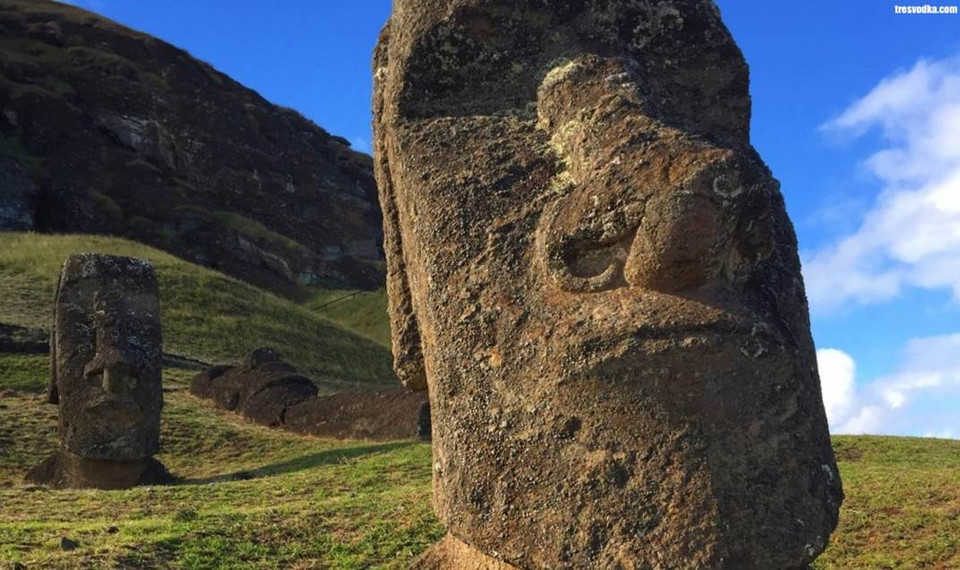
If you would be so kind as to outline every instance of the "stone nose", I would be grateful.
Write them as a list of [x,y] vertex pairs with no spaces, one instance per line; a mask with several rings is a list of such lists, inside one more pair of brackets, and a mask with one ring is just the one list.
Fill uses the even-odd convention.
[[647,203],[646,214],[631,245],[624,269],[624,277],[631,286],[640,287],[666,293],[672,293],[698,288],[711,282],[720,273],[722,253],[729,236],[722,207],[709,197],[693,193],[680,193],[655,198]]
[[103,371],[102,388],[104,392],[119,395],[129,392],[135,385],[137,375],[134,369],[124,362],[118,362],[106,365]]

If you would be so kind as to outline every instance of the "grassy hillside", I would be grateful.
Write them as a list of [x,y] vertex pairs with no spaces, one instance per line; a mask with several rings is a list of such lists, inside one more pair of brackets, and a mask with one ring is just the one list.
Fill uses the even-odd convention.
[[165,351],[208,362],[234,362],[254,348],[265,345],[275,347],[285,358],[313,376],[325,388],[334,389],[346,386],[394,383],[390,354],[383,346],[350,331],[300,306],[218,273],[189,263],[144,245],[120,239],[90,236],[55,236],[19,233],[0,233],[0,322],[48,329],[57,277],[61,265],[69,254],[79,252],[105,252],[149,259],[156,268],[160,282]]
[[[56,448],[56,407],[44,403],[40,395],[24,393],[0,400],[0,569],[12,568],[18,563],[30,568],[401,568],[443,533],[430,508],[430,449],[428,444],[408,442],[381,444],[331,442],[277,431],[247,423],[235,414],[221,412],[192,397],[185,389],[188,375],[174,371],[167,373],[160,460],[185,481],[183,485],[116,492],[50,490],[22,487],[23,473]],[[81,543],[76,551],[63,551],[58,544],[63,536]],[[0,375],[0,392],[7,388],[5,376]],[[30,389],[41,390],[43,381],[36,381]]]
[[[30,381],[3,373],[6,357],[0,356],[0,392],[14,385],[27,392],[0,400],[0,562],[25,564],[29,568],[159,567],[164,568],[401,568],[444,532],[430,510],[430,448],[422,443],[369,444],[332,442],[270,430],[214,409],[185,392],[186,372],[167,372],[161,460],[187,482],[180,486],[115,492],[42,490],[22,486],[22,474],[56,447],[56,410],[39,397],[46,378]],[[904,438],[838,437],[834,440],[847,495],[840,528],[827,552],[814,566],[819,569],[960,568],[960,442]],[[78,541],[81,548],[66,553],[58,547],[61,536]]]
[[386,347],[390,347],[391,343],[390,323],[386,316],[387,312],[387,296],[385,288],[374,292],[363,292],[344,290],[329,290],[316,293],[312,299],[304,305],[307,309],[348,329],[363,335]]

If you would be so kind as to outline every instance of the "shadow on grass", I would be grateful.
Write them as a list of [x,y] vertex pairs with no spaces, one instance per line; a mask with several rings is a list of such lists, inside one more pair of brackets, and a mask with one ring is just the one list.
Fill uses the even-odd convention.
[[336,448],[314,453],[251,470],[247,470],[209,477],[178,480],[179,485],[199,485],[224,482],[256,479],[298,472],[323,466],[332,465],[376,454],[385,453],[418,445],[419,442],[407,441],[381,444],[358,445],[352,447]]

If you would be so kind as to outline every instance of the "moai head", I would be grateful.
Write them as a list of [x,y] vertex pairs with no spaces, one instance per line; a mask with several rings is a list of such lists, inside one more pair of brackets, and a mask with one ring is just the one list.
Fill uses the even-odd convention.
[[59,435],[62,449],[79,458],[115,462],[134,462],[148,458],[158,451],[161,413],[163,404],[161,380],[162,347],[158,285],[153,268],[143,260],[97,254],[71,256],[62,269],[55,304],[54,333],[51,340],[52,371],[51,400],[59,403]]
[[821,553],[836,523],[842,494],[823,409],[795,236],[776,182],[749,143],[748,68],[711,0],[397,0],[375,55],[376,168],[385,218],[385,244],[396,369],[409,387],[429,390],[433,417],[434,506],[454,538],[477,551],[523,568],[803,567]]

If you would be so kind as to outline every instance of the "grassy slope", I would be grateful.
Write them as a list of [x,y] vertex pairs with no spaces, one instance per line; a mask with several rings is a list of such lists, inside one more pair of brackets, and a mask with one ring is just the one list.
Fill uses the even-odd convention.
[[[115,492],[37,490],[21,486],[22,474],[56,447],[56,409],[34,394],[20,394],[0,401],[0,569],[20,562],[30,568],[316,568],[400,568],[443,533],[430,509],[430,445],[410,442],[383,444],[333,442],[286,433],[250,424],[233,414],[221,412],[192,397],[185,389],[187,374],[174,371],[167,374],[161,453],[158,458],[187,481],[184,485]],[[67,553],[58,547],[61,536],[78,541],[81,548]],[[29,388],[36,391],[43,387],[42,377]],[[7,388],[0,376],[0,391]],[[119,532],[107,532],[114,525]]]
[[390,347],[391,343],[390,321],[386,318],[387,306],[387,296],[385,288],[374,292],[360,292],[345,290],[331,290],[319,292],[308,302],[303,305],[310,311],[371,339],[385,347]]
[[394,383],[389,352],[382,346],[292,303],[223,275],[183,261],[160,251],[127,240],[90,236],[54,236],[0,232],[0,322],[43,328],[48,327],[57,275],[64,259],[74,252],[106,252],[145,258],[154,263],[160,279],[165,341],[165,351],[209,362],[234,362],[254,348],[265,345],[277,348],[285,358],[310,374],[327,389],[366,384]]
[[[22,474],[55,447],[55,407],[44,404],[40,395],[24,393],[0,402],[0,561],[44,568],[118,567],[229,568],[400,568],[443,533],[430,508],[430,446],[418,443],[370,444],[329,442],[266,429],[213,409],[184,391],[187,373],[172,371],[167,373],[161,461],[188,481],[182,486],[114,492],[32,490],[21,485]],[[847,495],[840,526],[829,549],[814,566],[819,569],[916,568],[944,569],[960,567],[960,442],[902,438],[838,437],[834,440]],[[32,381],[14,376],[10,382],[38,394],[45,382],[43,376]],[[58,545],[63,535],[82,543],[77,551],[62,552]],[[9,387],[7,377],[0,373],[0,392]],[[113,525],[119,533],[106,532]]]

